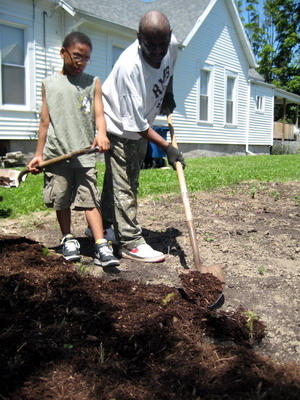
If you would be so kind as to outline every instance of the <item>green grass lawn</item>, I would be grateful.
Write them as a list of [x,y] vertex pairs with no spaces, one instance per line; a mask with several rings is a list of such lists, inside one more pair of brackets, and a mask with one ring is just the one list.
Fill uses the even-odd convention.
[[[185,177],[189,192],[200,191],[204,191],[219,187],[223,187],[251,180],[263,182],[276,182],[295,181],[300,180],[300,154],[284,155],[240,156],[218,157],[206,158],[186,159]],[[42,193],[43,183],[43,174],[37,175],[33,175],[29,174],[24,182],[17,188],[0,188],[0,196],[3,196],[3,200],[0,204],[0,218],[15,218],[23,214],[29,214],[35,211],[46,211],[43,201]],[[142,197],[172,193],[180,193],[180,190],[176,172],[171,169],[148,169],[141,171],[139,192],[139,196]],[[98,177],[99,187],[102,187],[105,165],[99,162],[97,166],[99,173]]]

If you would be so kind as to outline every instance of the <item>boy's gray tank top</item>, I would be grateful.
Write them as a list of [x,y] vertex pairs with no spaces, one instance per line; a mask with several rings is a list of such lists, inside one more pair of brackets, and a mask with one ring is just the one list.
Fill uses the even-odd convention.
[[[94,142],[95,132],[94,103],[94,96],[96,77],[83,73],[77,76],[65,75],[60,73],[46,78],[43,82],[45,90],[46,101],[50,117],[50,122],[43,154],[44,160],[46,160],[90,146]],[[64,165],[72,167],[91,167],[95,166],[95,154],[78,156],[65,162]]]

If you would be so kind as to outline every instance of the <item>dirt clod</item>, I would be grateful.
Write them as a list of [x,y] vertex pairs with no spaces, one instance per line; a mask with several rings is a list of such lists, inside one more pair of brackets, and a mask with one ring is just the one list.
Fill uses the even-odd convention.
[[6,177],[0,176],[0,186],[10,186],[10,182],[11,182],[10,178]]

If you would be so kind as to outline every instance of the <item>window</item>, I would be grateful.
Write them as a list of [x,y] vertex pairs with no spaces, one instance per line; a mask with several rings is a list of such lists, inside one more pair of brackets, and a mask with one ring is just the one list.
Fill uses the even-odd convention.
[[124,50],[123,48],[115,46],[113,46],[112,49],[112,67],[113,67],[115,63],[121,54]]
[[205,67],[200,70],[199,91],[199,104],[198,117],[201,122],[210,122],[212,117],[211,115],[212,103],[212,65],[205,65]]
[[0,25],[0,38],[1,60],[1,104],[5,105],[8,104],[12,104],[25,105],[25,67],[24,44],[24,31],[23,29],[1,24]]
[[210,71],[205,70],[201,70],[200,77],[200,111],[199,116],[200,114],[200,120],[204,121],[208,121],[208,114],[209,96],[208,89],[209,85]]
[[235,98],[236,98],[235,94],[236,88],[235,89],[236,83],[236,78],[232,76],[227,76],[226,95],[226,123],[228,124],[232,124],[234,123],[235,109]]
[[264,103],[263,99],[264,100],[263,96],[259,95],[257,95],[256,98],[256,110],[259,111],[263,111],[264,107]]
[[[107,60],[106,69],[104,75],[109,74],[113,67],[116,62],[125,49],[130,45],[130,41],[124,40],[118,37],[109,37],[107,41]],[[105,79],[105,76],[103,76],[103,79]]]

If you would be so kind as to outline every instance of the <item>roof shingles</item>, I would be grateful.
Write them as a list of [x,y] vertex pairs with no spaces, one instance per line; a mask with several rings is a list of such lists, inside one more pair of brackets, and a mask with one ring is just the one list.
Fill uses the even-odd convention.
[[113,23],[127,27],[134,30],[138,29],[139,20],[144,13],[151,10],[157,10],[163,12],[168,18],[174,33],[179,43],[182,43],[194,26],[199,18],[212,0],[156,0],[149,2],[145,2],[141,0],[87,0],[83,1],[75,0],[65,0],[66,3],[72,7],[76,11],[103,19]]

